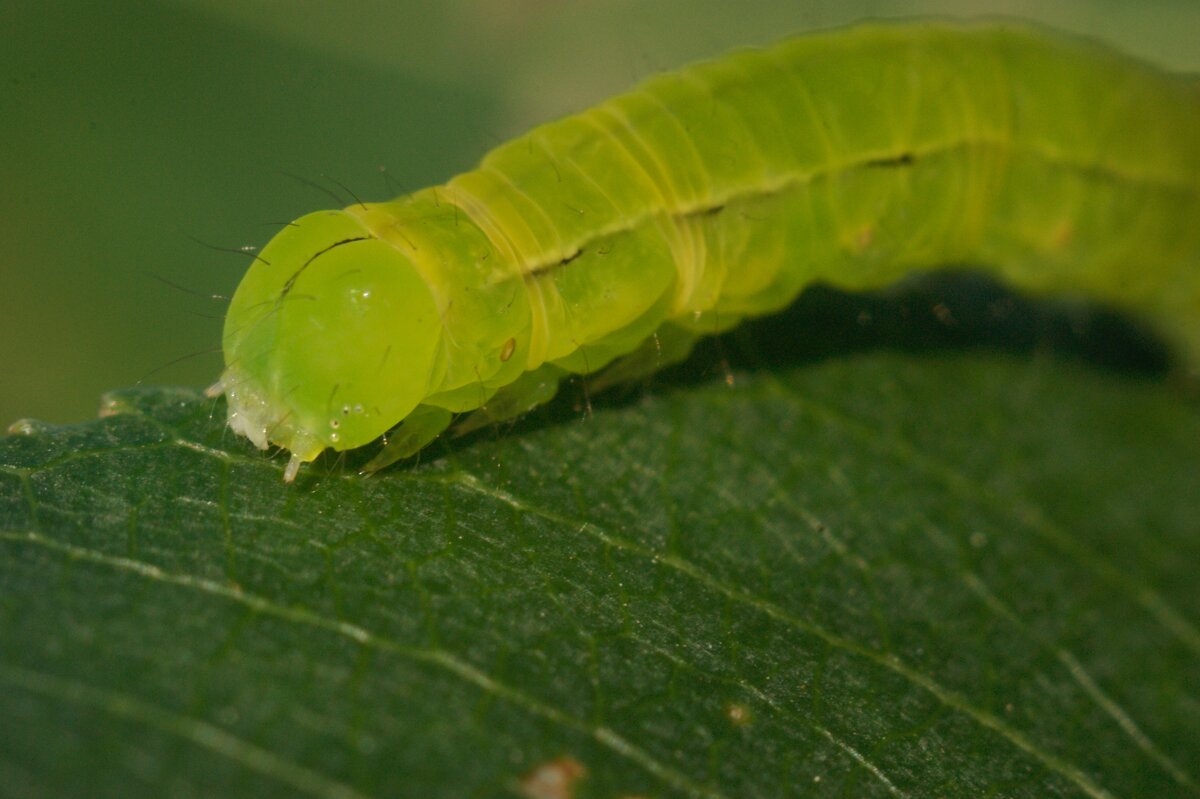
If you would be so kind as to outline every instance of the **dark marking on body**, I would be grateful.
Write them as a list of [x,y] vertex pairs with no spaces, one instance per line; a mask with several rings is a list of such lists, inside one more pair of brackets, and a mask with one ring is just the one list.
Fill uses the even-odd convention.
[[378,367],[377,368],[377,372],[381,372],[387,364],[390,358],[392,351],[392,345],[390,344],[385,348]]
[[916,160],[915,156],[910,152],[904,152],[894,156],[870,160],[865,162],[866,167],[907,167],[913,165]]
[[304,264],[291,275],[286,282],[281,292],[280,297],[281,300],[289,294],[298,278],[308,266],[320,256],[338,247],[354,242],[371,240],[374,237],[366,236],[340,240],[319,251],[306,260]]
[[676,220],[699,218],[713,217],[719,214],[727,208],[726,202],[711,206],[702,207],[680,212],[675,215]]
[[570,263],[578,258],[583,254],[584,250],[582,248],[556,262],[549,262],[536,265],[526,273],[530,276],[539,276],[545,274]]

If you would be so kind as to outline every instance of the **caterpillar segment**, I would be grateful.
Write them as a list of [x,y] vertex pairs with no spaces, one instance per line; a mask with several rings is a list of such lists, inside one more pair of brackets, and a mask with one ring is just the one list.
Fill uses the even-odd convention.
[[1126,310],[1154,324],[1193,368],[1200,362],[1200,96],[1194,76],[1173,75],[1086,40],[1023,25],[927,23],[867,26],[803,36],[660,76],[581,114],[546,124],[488,154],[478,168],[435,187],[384,202],[308,214],[281,230],[247,272],[230,305],[224,332],[225,369],[215,390],[227,396],[229,426],[261,448],[274,444],[291,452],[285,480],[326,449],[356,449],[388,434],[367,472],[413,454],[457,421],[457,433],[515,416],[549,400],[567,374],[599,373],[597,385],[635,379],[685,357],[695,339],[780,309],[816,281],[852,291],[883,287],[915,271],[972,262],[1024,292],[1075,292]]

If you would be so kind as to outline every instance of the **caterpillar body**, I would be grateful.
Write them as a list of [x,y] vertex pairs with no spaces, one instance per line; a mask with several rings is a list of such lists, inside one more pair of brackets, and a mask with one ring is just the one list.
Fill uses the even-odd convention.
[[628,379],[684,357],[695,339],[781,308],[814,281],[852,290],[885,286],[914,271],[952,263],[980,264],[1023,291],[1080,291],[1150,319],[1192,365],[1200,363],[1200,84],[1194,76],[1169,74],[1092,42],[1018,23],[878,24],[806,36],[658,76],[588,111],[537,128],[487,154],[477,169],[399,199],[304,215],[275,236],[248,271],[232,299],[224,329],[225,371],[213,391],[227,395],[229,425],[262,448],[275,443],[292,453],[285,480],[325,449],[359,448],[395,428],[368,471],[415,453],[467,410],[461,429],[516,415],[550,398],[565,374],[598,372],[602,383]]

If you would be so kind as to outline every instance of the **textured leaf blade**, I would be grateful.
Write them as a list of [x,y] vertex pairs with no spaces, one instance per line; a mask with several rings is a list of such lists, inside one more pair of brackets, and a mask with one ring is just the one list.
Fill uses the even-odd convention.
[[[586,420],[566,402],[510,431],[484,431],[419,464],[364,481],[333,460],[289,488],[280,483],[281,467],[222,430],[223,409],[189,391],[145,390],[113,394],[107,419],[71,428],[34,427],[0,442],[0,598],[0,793],[7,795],[120,794],[529,795],[536,768],[587,769],[573,787],[579,796],[1047,796],[1196,795],[1200,596],[1193,589],[1200,424],[1194,406],[1157,379],[1102,369],[1062,357],[926,351],[921,356],[877,351],[736,367],[732,390],[717,375],[673,378],[649,392],[600,399]],[[818,318],[807,333],[840,331]]]

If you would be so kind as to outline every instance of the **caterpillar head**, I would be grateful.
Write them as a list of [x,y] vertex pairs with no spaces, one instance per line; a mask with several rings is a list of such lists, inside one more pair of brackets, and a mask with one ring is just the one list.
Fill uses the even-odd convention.
[[285,227],[264,249],[235,292],[226,318],[223,337],[225,370],[214,389],[227,395],[229,427],[263,449],[275,443],[293,454],[284,478],[291,481],[301,463],[311,461],[326,448],[344,450],[367,444],[412,411],[428,392],[442,330],[434,297],[408,256],[394,245],[374,236],[358,215],[345,211],[324,211],[307,215]]

